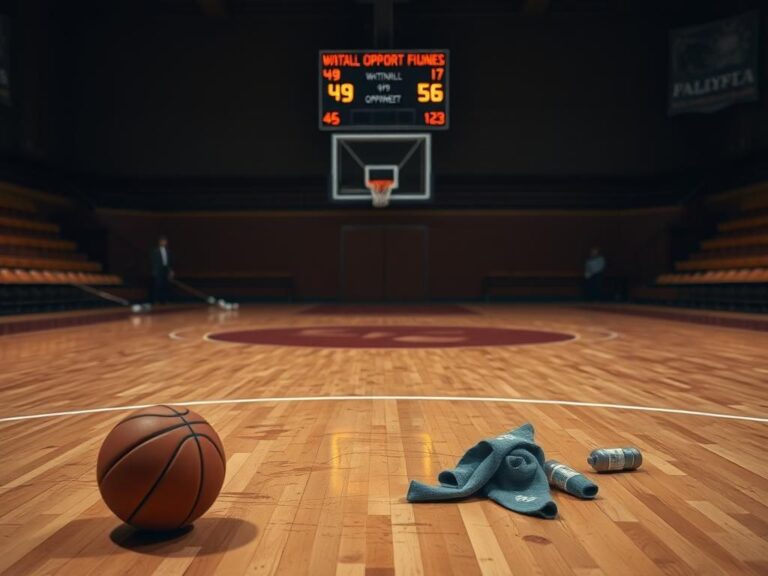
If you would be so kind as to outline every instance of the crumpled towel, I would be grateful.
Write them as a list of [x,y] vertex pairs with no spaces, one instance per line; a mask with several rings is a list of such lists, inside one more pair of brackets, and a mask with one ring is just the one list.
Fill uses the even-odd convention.
[[557,506],[551,497],[547,478],[544,469],[545,457],[543,451],[534,441],[534,428],[529,422],[518,428],[498,437],[481,441],[465,454],[454,469],[442,471],[438,476],[439,486],[432,486],[416,481],[410,483],[407,498],[409,502],[420,502],[450,500],[482,494],[512,511],[551,519],[557,516]]

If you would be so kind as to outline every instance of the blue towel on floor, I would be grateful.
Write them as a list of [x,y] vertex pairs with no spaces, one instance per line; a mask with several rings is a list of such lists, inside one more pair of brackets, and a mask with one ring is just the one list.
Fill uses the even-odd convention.
[[454,469],[442,471],[438,476],[439,486],[432,486],[416,481],[411,482],[407,496],[409,502],[441,501],[479,495],[485,496],[513,511],[550,519],[557,516],[557,506],[552,500],[544,468],[545,458],[543,451],[534,441],[534,428],[530,423],[495,438],[481,441],[464,455]]

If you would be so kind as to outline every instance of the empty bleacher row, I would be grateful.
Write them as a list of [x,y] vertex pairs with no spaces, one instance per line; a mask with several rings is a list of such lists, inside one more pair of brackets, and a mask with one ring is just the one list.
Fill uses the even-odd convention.
[[36,202],[19,193],[15,187],[9,191],[7,186],[0,183],[0,314],[57,310],[102,304],[96,299],[76,287],[80,285],[114,286],[122,284],[118,276],[103,273],[101,263],[90,261],[85,254],[78,252],[75,243],[61,237],[61,229],[56,223],[49,221],[45,213],[37,208]]
[[691,273],[678,273],[664,274],[658,277],[657,284],[662,285],[680,285],[703,284],[760,283],[768,283],[768,268],[747,268],[745,269],[733,269],[719,270],[699,271]]
[[96,285],[117,285],[121,284],[120,278],[114,275],[96,274],[84,272],[63,271],[51,270],[29,270],[17,268],[0,268],[0,284],[73,284]]
[[75,243],[70,241],[47,238],[12,234],[0,234],[0,246],[20,249],[27,248],[33,248],[51,251],[51,252],[62,251],[74,251],[76,247]]
[[33,202],[25,198],[21,198],[10,194],[6,191],[0,191],[0,214],[6,213],[11,215],[16,214],[25,214],[23,215],[35,214],[37,210]]
[[655,286],[661,290],[642,290],[639,298],[677,304],[762,310],[768,309],[768,183],[746,189],[734,191],[715,198],[711,201],[713,210],[722,215],[714,235],[701,241],[698,250],[674,265],[676,271],[658,276]]

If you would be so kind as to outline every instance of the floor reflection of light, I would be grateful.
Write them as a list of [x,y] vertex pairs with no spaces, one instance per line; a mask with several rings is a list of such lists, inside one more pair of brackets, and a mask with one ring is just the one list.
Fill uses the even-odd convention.
[[[331,496],[341,496],[344,487],[343,482],[345,470],[349,470],[349,465],[344,463],[349,457],[345,458],[345,451],[341,443],[354,440],[355,433],[345,432],[331,433],[331,450],[329,491]],[[353,450],[346,450],[347,454],[351,454]]]
[[397,341],[420,343],[450,343],[466,341],[468,338],[461,336],[440,336],[418,335],[412,336],[400,336],[393,339]]
[[151,326],[152,322],[152,318],[149,316],[130,316],[130,322],[133,327]]
[[372,332],[369,332],[362,335],[362,338],[367,339],[373,339],[390,338],[395,335],[395,333],[383,331],[376,331]]
[[434,475],[432,468],[432,459],[435,454],[434,445],[431,435],[428,433],[419,433],[418,436],[421,439],[423,448],[422,455],[422,472],[424,476],[430,476]]
[[[341,496],[344,487],[343,482],[345,475],[351,471],[354,453],[366,453],[369,458],[372,441],[360,433],[345,432],[331,433],[330,452],[330,485],[329,496]],[[413,451],[409,454],[421,457],[421,474],[427,477],[437,474],[433,469],[433,458],[436,454],[433,440],[430,434],[425,432],[420,432],[408,437],[401,437],[402,452],[398,455],[388,454],[388,456],[397,456],[405,458],[406,450],[406,445],[417,445],[421,448],[420,452]],[[389,439],[388,437],[381,442],[386,446]]]
[[314,337],[312,336],[325,337],[352,337],[356,334],[342,328],[338,329],[332,328],[327,329],[304,329],[299,332],[300,335]]

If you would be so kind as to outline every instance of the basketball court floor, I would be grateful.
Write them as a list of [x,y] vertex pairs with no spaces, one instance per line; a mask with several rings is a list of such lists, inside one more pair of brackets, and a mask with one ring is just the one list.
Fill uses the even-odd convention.
[[[195,308],[164,314],[140,315],[86,325],[0,335],[0,573],[88,575],[127,574],[368,574],[541,574],[545,575],[768,574],[768,332],[757,316],[737,316],[741,326],[706,324],[693,312],[689,318],[664,317],[645,308],[588,308],[576,305],[445,305],[433,307],[376,309],[297,305],[264,305],[226,312]],[[104,505],[97,489],[95,463],[100,444],[113,425],[138,407],[156,404],[188,405],[217,428],[227,455],[226,481],[218,500],[190,531],[170,539],[154,539],[128,530]],[[555,521],[523,516],[480,497],[448,503],[410,504],[405,498],[409,480],[434,483],[439,470],[452,467],[469,447],[530,421],[545,454],[587,474],[601,486],[598,498],[589,502],[552,489],[560,513]],[[591,474],[585,458],[594,447],[637,446],[644,454],[643,466],[636,471],[606,475]]]

